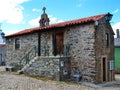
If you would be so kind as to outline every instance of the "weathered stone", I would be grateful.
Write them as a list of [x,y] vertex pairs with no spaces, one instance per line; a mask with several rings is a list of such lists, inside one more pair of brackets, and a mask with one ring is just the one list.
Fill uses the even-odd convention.
[[[38,44],[37,40],[38,41],[37,35],[39,34],[35,33],[33,33],[28,35],[23,35],[22,37],[19,36],[14,38],[10,38],[10,40],[6,40],[6,49],[7,47],[6,54],[6,65],[10,65],[8,64],[13,63],[15,62],[19,64],[19,60],[21,60],[21,59],[25,54],[26,52],[27,54],[27,50],[28,51],[35,46],[39,45]],[[20,49],[19,50],[15,50],[15,48],[14,44],[15,44],[14,40],[17,38],[19,38],[20,37]]]
[[[110,81],[110,79],[109,77],[114,77],[114,73],[111,74],[109,70],[109,64],[108,66],[109,60],[114,60],[114,53],[113,55],[114,50],[113,43],[114,39],[112,31],[109,25],[107,25],[107,23],[104,25],[101,24],[103,23],[99,19],[99,21],[101,25],[98,26],[98,30],[95,29],[94,24],[93,22],[80,25],[79,24],[74,26],[67,26],[64,28],[55,28],[55,30],[52,30],[52,29],[44,31],[44,30],[40,32],[41,38],[40,36],[41,43],[40,41],[41,49],[41,56],[39,60],[37,60],[33,63],[31,63],[30,68],[26,68],[28,69],[24,72],[27,73],[35,75],[51,77],[55,78],[59,80],[60,79],[59,76],[64,80],[63,71],[66,70],[67,70],[71,77],[69,78],[73,78],[74,73],[78,73],[82,74],[82,81],[95,82],[103,82],[103,69],[102,71],[103,65],[103,59],[106,58],[106,76],[109,75],[106,78],[106,81]],[[36,32],[37,33],[28,34],[21,36],[11,37],[11,42],[7,42],[7,60],[8,64],[14,62],[19,63],[19,61],[26,53],[26,51],[30,50],[34,45],[38,46],[38,33]],[[66,45],[70,45],[70,49],[69,54],[70,58],[67,58],[67,56],[61,55],[62,57],[61,59],[60,55],[54,56],[53,55],[53,38],[54,40],[53,35],[54,34],[59,32],[63,32],[63,44]],[[14,48],[15,38],[20,38],[21,42],[21,46],[20,50],[15,50]],[[108,32],[110,36],[109,35],[110,44],[108,48],[106,45],[106,40],[105,36]],[[69,63],[67,63],[67,60],[69,60]],[[63,62],[62,64],[60,63]]]

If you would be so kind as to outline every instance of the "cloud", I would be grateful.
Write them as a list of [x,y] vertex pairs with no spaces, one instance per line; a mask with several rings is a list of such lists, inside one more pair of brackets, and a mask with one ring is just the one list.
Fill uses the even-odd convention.
[[32,11],[35,12],[41,12],[41,10],[39,9],[33,8]]
[[[53,15],[48,15],[48,16],[50,20],[50,24],[58,23],[61,22],[65,22],[63,20],[59,20],[58,18],[51,16]],[[31,26],[39,26],[39,23],[40,17],[36,17],[38,18],[33,19],[28,22]]]
[[59,20],[58,18],[51,16],[53,15],[48,15],[48,16],[50,19],[50,24],[59,23],[60,22],[64,22],[64,20]]
[[2,0],[0,3],[0,22],[6,21],[8,23],[14,24],[18,24],[22,22],[23,20],[23,10],[24,10],[23,6],[20,5],[23,3],[28,1],[30,0]]
[[39,9],[33,8],[32,11],[35,12],[41,12],[41,10]]
[[117,23],[113,25],[112,26],[113,30],[115,34],[115,38],[116,36],[116,29],[120,29],[120,22]]
[[82,4],[81,3],[76,6],[78,7],[82,7]]
[[83,6],[85,4],[86,0],[78,0],[78,2],[76,6],[77,8],[78,6],[78,8]]
[[35,26],[39,26],[39,23],[40,17],[36,17],[38,18],[33,19],[28,22],[30,24],[28,25]]
[[5,36],[15,33],[19,31],[21,31],[21,29],[17,29],[19,28],[15,29],[11,29],[4,31],[5,35]]
[[112,12],[114,14],[118,12],[119,10],[120,9],[116,9],[116,10]]

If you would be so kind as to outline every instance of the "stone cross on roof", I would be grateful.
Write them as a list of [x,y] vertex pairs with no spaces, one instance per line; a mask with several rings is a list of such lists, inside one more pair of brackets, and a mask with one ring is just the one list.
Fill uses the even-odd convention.
[[43,13],[45,13],[46,7],[43,7],[42,11],[43,9]]
[[42,11],[43,9],[43,15],[42,13],[41,18],[39,22],[40,23],[40,27],[47,26],[49,25],[49,21],[50,21],[47,14],[45,13],[46,7],[43,7]]

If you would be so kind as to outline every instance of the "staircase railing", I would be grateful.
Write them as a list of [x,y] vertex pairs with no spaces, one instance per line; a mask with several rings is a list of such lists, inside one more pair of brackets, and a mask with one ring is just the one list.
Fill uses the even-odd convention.
[[20,60],[19,65],[20,63],[20,69],[22,69],[25,65],[29,63],[31,59],[33,59],[37,54],[37,47],[35,46],[29,50]]
[[[20,62],[19,66],[20,64],[20,69],[22,69],[25,65],[29,63],[31,59],[32,60],[37,54],[37,47],[35,46],[32,48],[21,58],[19,64]],[[70,56],[70,45],[69,44],[65,44],[61,47],[63,47],[63,50],[60,52],[55,52],[58,54],[56,55],[65,56],[67,57]],[[51,52],[52,54],[53,52],[51,51],[53,50],[50,50],[52,46],[53,45],[44,45],[46,46],[41,46],[42,57],[43,56],[49,56]],[[55,54],[53,54],[53,55],[54,55]]]
[[[42,57],[43,56],[49,56],[51,52],[54,56],[53,51],[53,49],[51,50],[52,45],[43,45],[45,46],[41,46]],[[69,44],[65,44],[62,46],[62,50],[58,52],[55,52],[59,55],[68,56],[70,56],[70,45]]]

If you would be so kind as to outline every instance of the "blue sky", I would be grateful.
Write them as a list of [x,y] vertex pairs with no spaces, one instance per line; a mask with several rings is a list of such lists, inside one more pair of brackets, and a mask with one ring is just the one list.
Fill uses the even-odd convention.
[[42,9],[45,5],[46,9],[46,12],[48,15],[50,19],[50,23],[56,23],[64,21],[72,20],[85,17],[101,14],[104,14],[109,12],[113,14],[113,17],[111,21],[111,24],[114,30],[116,29],[120,29],[120,0],[2,0],[0,4],[0,18],[1,28],[6,35],[29,28],[40,26],[38,22],[42,13]]

